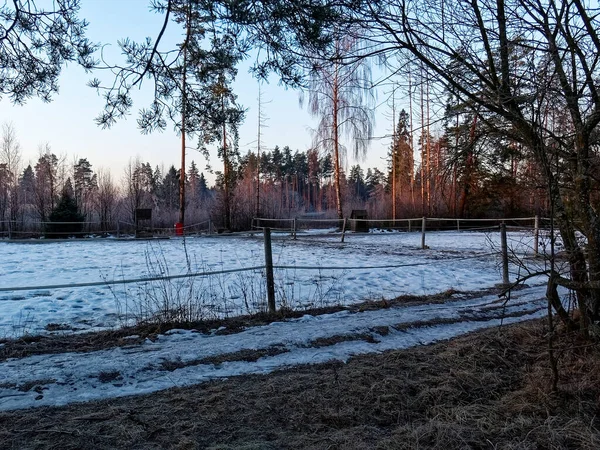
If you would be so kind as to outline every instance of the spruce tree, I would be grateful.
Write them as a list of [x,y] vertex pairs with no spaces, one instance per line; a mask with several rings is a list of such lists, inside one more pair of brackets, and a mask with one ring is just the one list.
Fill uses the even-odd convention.
[[67,179],[58,203],[52,211],[49,217],[50,222],[47,226],[46,237],[51,239],[66,238],[76,236],[80,236],[83,226],[84,216],[80,213],[79,208],[74,197],[74,193],[70,178]]

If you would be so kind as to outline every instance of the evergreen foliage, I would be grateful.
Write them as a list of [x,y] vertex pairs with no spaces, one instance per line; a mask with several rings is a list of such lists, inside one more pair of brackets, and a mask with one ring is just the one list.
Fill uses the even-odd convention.
[[46,238],[54,239],[67,238],[75,236],[79,236],[83,228],[84,215],[80,213],[79,208],[75,200],[73,193],[73,188],[70,179],[67,179],[60,198],[57,204],[50,214],[49,219],[50,223],[47,224],[46,231]]
[[30,0],[14,0],[0,4],[0,20],[2,31],[0,38],[0,96],[8,95],[14,104],[23,104],[29,98],[37,96],[45,101],[50,101],[54,93],[58,92],[58,80],[63,66],[70,62],[77,62],[86,69],[91,69],[96,63],[92,56],[98,46],[90,42],[85,36],[87,21],[79,18],[79,0],[56,0],[49,2]]

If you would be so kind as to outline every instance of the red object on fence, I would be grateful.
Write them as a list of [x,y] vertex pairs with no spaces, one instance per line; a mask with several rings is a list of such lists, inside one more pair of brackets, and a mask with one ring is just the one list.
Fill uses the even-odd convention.
[[178,222],[176,223],[175,224],[175,232],[176,236],[183,236],[184,234],[184,228],[183,223]]

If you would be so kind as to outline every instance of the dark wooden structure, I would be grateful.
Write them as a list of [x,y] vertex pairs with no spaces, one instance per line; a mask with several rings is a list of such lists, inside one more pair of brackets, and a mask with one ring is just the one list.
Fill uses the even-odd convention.
[[369,232],[369,227],[368,222],[366,222],[367,218],[368,218],[366,210],[352,210],[350,218],[351,220],[351,230],[354,232]]
[[[135,234],[136,238],[149,237],[153,236],[152,223],[152,209],[148,208],[137,208],[135,216]],[[147,225],[143,228],[142,225]]]

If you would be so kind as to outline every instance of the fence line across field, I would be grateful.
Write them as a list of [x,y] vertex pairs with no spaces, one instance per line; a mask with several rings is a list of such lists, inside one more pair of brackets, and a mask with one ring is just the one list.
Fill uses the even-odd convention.
[[[548,221],[551,219],[536,217],[499,218],[489,219],[490,218],[480,219],[446,218],[440,217],[419,217],[399,219],[360,219],[356,218],[330,219],[323,219],[299,217],[293,218],[253,218],[251,224],[252,228],[260,229],[265,226],[269,226],[273,229],[297,232],[302,225],[329,223],[341,225],[345,222],[360,224],[372,224],[378,228],[401,228],[397,225],[408,224],[408,231],[412,231],[412,224],[420,223],[424,220],[430,223],[435,222],[444,222],[456,224],[454,226],[446,228],[461,231],[460,224],[477,223],[497,223],[498,225],[503,222],[508,224],[518,222],[532,222],[533,227],[529,226],[519,225],[523,228],[535,228],[539,225],[540,221]],[[270,226],[271,223],[285,224],[289,222],[289,226],[278,227]],[[494,227],[476,227],[480,229],[491,228]],[[470,226],[467,230],[474,230]]]
[[[188,273],[175,275],[167,275],[108,281],[76,283],[66,283],[38,286],[18,286],[0,288],[0,292],[26,291],[37,290],[52,290],[66,288],[77,288],[119,285],[190,278],[260,270],[266,270],[267,298],[268,309],[271,314],[276,312],[274,269],[287,270],[339,270],[343,271],[362,270],[391,269],[435,264],[436,262],[443,263],[454,260],[462,260],[477,259],[492,256],[498,253],[488,253],[463,257],[441,259],[436,261],[429,261],[417,263],[393,264],[366,266],[308,266],[274,265],[272,258],[271,229],[266,226],[263,230],[265,263],[264,265],[221,270],[217,271]],[[508,251],[506,243],[506,227],[503,223],[500,227],[502,247],[501,246],[503,286],[509,286],[508,261]],[[425,220],[422,221],[423,228],[422,247],[426,248],[424,238]]]
[[[22,236],[42,236],[47,233],[47,225],[74,225],[89,226],[88,230],[76,231],[56,231],[52,230],[50,233],[56,236],[77,236],[84,237],[92,235],[112,235],[119,238],[123,235],[131,235],[146,231],[153,233],[159,233],[165,235],[170,235],[174,233],[175,227],[138,227],[135,223],[119,220],[111,224],[117,227],[102,229],[101,223],[97,221],[67,222],[55,222],[41,221],[29,223],[24,229],[17,229],[13,226],[15,221],[0,221],[1,230],[0,228],[0,236],[5,235],[10,239],[22,239]],[[202,233],[213,234],[213,225],[211,219],[200,222],[184,226],[183,228],[189,236],[194,233]]]
[[[552,220],[547,218],[542,218],[537,215],[533,217],[505,218],[501,219],[469,219],[428,217],[397,219],[324,219],[302,218],[275,219],[267,218],[252,218],[252,229],[263,229],[262,222],[269,223],[283,223],[290,222],[290,227],[276,227],[270,226],[271,230],[282,232],[289,232],[295,241],[299,232],[299,223],[313,224],[314,223],[336,223],[340,226],[341,242],[345,242],[345,237],[348,227],[348,221],[352,224],[360,223],[373,224],[385,224],[380,228],[395,228],[395,223],[408,223],[407,231],[412,233],[412,223],[420,224],[421,238],[421,249],[427,248],[426,242],[427,224],[433,222],[449,222],[457,224],[450,229],[458,231],[480,231],[501,229],[503,225],[506,233],[506,229],[533,229],[534,235],[534,242],[533,247],[535,256],[538,256],[539,248],[539,244],[540,222]],[[474,223],[491,223],[495,222],[499,225],[482,227],[468,228],[461,230],[460,225],[461,222]],[[526,222],[526,221],[533,222],[533,227],[507,225],[507,223]],[[391,222],[392,226],[388,226]]]
[[24,291],[39,290],[49,290],[69,288],[95,287],[116,285],[140,283],[155,281],[164,281],[168,280],[208,276],[265,269],[265,266],[251,266],[242,268],[221,270],[220,271],[200,272],[173,275],[150,277],[145,277],[133,279],[127,279],[108,281],[89,282],[77,283],[68,283],[48,285],[38,286],[24,286],[4,288],[0,288],[0,292]]
[[[364,224],[367,229],[372,228],[407,231],[431,231],[431,227],[438,231],[448,230],[465,231],[480,231],[496,229],[502,221],[511,229],[534,229],[537,235],[542,224],[547,223],[551,219],[536,217],[467,219],[457,218],[429,217],[421,217],[397,219],[369,219],[353,218],[333,219],[305,217],[283,218],[262,218],[256,217],[252,219],[250,232],[262,230],[267,225],[273,232],[289,232],[295,240],[302,233],[303,229],[313,228],[318,229],[327,224],[337,227],[337,231],[328,230],[327,234],[341,233],[341,239],[343,243],[348,231],[357,231]],[[214,235],[215,230],[214,223],[210,219],[181,227],[179,233],[176,227],[140,227],[134,223],[120,220],[112,223],[113,227],[103,229],[100,222],[87,221],[83,222],[37,222],[27,224],[25,229],[19,230],[14,225],[14,221],[0,221],[0,234],[12,239],[21,239],[25,236],[32,237],[43,235],[48,224],[67,225],[80,224],[88,228],[80,232],[52,231],[54,235],[94,236],[99,234],[120,237],[134,234],[138,237],[150,237],[154,234],[162,236],[202,234]],[[487,223],[496,225],[487,227]]]
[[[551,219],[536,217],[505,218],[501,219],[471,219],[428,217],[397,219],[336,219],[304,218],[300,217],[279,219],[267,218],[253,218],[251,222],[251,229],[258,231],[266,229],[262,224],[270,224],[268,233],[272,231],[290,233],[294,240],[298,238],[299,224],[320,224],[324,223],[337,224],[341,238],[341,242],[344,243],[349,222],[352,229],[356,230],[355,224],[366,223],[376,224],[385,229],[390,228],[396,228],[396,223],[406,223],[408,232],[412,231],[412,224],[420,224],[421,238],[421,249],[428,248],[426,244],[427,224],[437,222],[448,222],[457,224],[452,229],[458,231],[478,231],[502,229],[505,234],[507,229],[532,229],[530,227],[507,225],[507,222],[512,223],[528,221],[533,221],[533,230],[534,240],[533,245],[534,257],[539,255],[539,245],[540,223]],[[154,237],[153,230],[167,236],[173,233],[174,228],[150,228],[149,236],[144,235],[145,230],[139,230],[136,224],[122,221],[117,221],[116,237],[120,238],[122,233],[121,224],[134,227],[135,237]],[[179,230],[175,230],[177,235],[184,236],[186,232],[190,236],[189,230],[208,224],[207,233],[212,236],[213,230],[212,220],[205,221],[183,227]],[[460,223],[489,223],[498,222],[500,225],[481,227],[468,227],[461,230]],[[290,222],[290,227],[278,227],[272,225],[285,223]],[[68,232],[55,232],[56,236],[73,234]],[[15,232],[16,233],[31,234],[31,231]],[[12,239],[10,228],[8,238]],[[51,222],[40,222],[37,224],[46,224]],[[80,222],[87,225],[93,222]],[[101,233],[110,234],[109,230]],[[91,232],[82,232],[83,235]]]
[[[131,279],[125,279],[109,281],[86,282],[78,283],[65,283],[48,285],[4,287],[0,288],[0,292],[24,291],[39,290],[50,290],[68,288],[72,288],[95,287],[117,285],[140,283],[156,281],[165,281],[177,279],[191,278],[260,270],[266,269],[268,265],[254,266],[205,272],[197,272],[174,275],[169,275],[150,277],[143,277]],[[445,263],[449,261],[476,259],[497,255],[496,251],[487,253],[462,257],[449,258],[432,261],[415,263],[395,264],[364,266],[314,266],[272,265],[272,269],[285,270],[338,270],[342,271],[361,270],[389,269],[420,266],[438,263]]]

